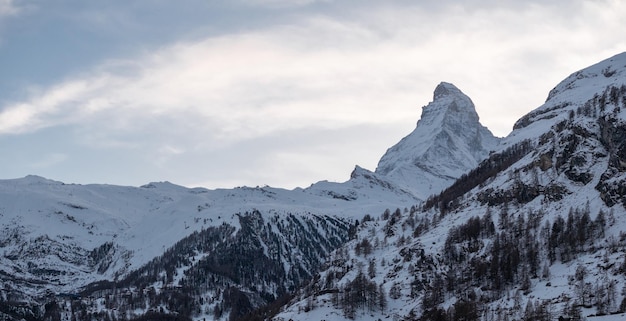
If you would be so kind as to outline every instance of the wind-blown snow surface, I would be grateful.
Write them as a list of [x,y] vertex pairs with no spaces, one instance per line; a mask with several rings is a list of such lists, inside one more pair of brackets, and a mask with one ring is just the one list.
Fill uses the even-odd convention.
[[[576,309],[587,320],[624,320],[626,305],[626,238],[626,52],[570,75],[551,91],[545,104],[520,119],[511,134],[504,139],[496,152],[429,204],[387,217],[380,217],[362,224],[356,238],[334,253],[326,268],[275,320],[295,320],[314,319],[337,320],[418,319],[426,313],[432,313],[423,320],[439,319],[434,316],[439,312],[450,317],[463,307],[466,318],[484,320],[555,320],[560,317],[573,317]],[[378,299],[356,296],[360,301],[346,308],[344,299],[356,285],[361,287],[370,283],[386,296],[387,304],[379,305]],[[362,252],[365,239],[372,245],[369,253]],[[363,273],[367,281],[356,282]],[[513,273],[507,277],[503,271]]]
[[459,177],[475,167],[495,149],[499,141],[488,129],[480,124],[473,102],[455,86],[449,83],[442,82],[435,88],[433,101],[423,108],[422,114],[414,131],[388,150],[381,159],[376,169],[376,173],[396,183],[403,188],[410,191],[417,197],[424,200],[432,194],[440,191],[452,184]]

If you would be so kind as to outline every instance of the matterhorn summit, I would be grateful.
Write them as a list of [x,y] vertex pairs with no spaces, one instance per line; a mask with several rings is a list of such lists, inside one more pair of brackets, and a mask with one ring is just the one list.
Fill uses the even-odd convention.
[[404,189],[410,191],[418,198],[425,199],[430,195],[438,192],[449,186],[460,176],[473,168],[489,154],[499,144],[499,138],[495,137],[488,129],[480,124],[473,102],[453,84],[442,82],[435,88],[433,101],[423,108],[422,114],[414,131],[388,150],[379,162],[375,173],[385,176],[396,183]]

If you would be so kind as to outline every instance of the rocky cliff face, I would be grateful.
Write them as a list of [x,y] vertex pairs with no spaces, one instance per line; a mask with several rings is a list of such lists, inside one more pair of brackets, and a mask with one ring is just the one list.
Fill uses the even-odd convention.
[[436,193],[449,186],[452,182],[471,169],[488,156],[490,151],[496,148],[499,141],[488,129],[480,124],[478,115],[471,100],[456,87],[449,83],[441,83],[435,88],[433,101],[423,108],[422,114],[414,131],[388,150],[381,159],[376,170],[377,174],[384,176],[395,182],[404,189],[411,191],[417,198],[426,199],[431,193]]

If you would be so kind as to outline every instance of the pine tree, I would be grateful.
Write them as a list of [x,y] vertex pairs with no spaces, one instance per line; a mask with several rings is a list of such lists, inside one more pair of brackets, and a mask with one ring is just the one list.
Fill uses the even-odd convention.
[[384,312],[386,310],[387,306],[387,300],[383,285],[382,283],[381,283],[378,288],[378,308],[381,309],[379,310]]
[[376,275],[376,261],[375,259],[371,259],[369,260],[368,271],[368,275],[370,279],[373,279]]

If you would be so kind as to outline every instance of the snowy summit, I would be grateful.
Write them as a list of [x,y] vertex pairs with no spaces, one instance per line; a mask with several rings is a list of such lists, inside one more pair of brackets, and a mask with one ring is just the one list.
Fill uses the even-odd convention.
[[489,154],[499,143],[499,139],[480,123],[473,102],[453,84],[442,82],[435,88],[433,101],[423,108],[422,114],[414,131],[388,150],[381,159],[376,170],[377,174],[385,176],[394,181],[403,188],[412,192],[418,198],[425,199],[434,192],[438,192],[449,186],[460,176],[473,168]]

